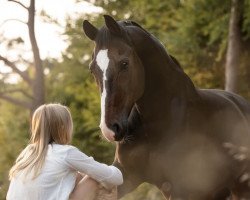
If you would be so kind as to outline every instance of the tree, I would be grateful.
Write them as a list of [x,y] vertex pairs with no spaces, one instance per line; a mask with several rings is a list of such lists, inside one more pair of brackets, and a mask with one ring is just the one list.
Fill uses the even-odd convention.
[[240,62],[241,48],[241,27],[240,23],[242,16],[242,10],[244,2],[243,0],[232,0],[231,3],[231,9],[229,27],[228,40],[228,44],[226,57],[225,78],[225,89],[228,91],[234,92],[236,93],[238,89],[239,69]]
[[[0,92],[0,98],[9,102],[13,104],[18,105],[30,110],[31,112],[39,106],[45,102],[45,96],[44,77],[43,66],[39,50],[37,43],[35,32],[35,0],[30,0],[30,5],[27,7],[19,1],[11,0],[7,1],[17,4],[27,10],[28,14],[28,22],[24,22],[16,20],[23,23],[27,25],[28,29],[29,38],[32,49],[33,57],[33,62],[26,61],[24,64],[29,65],[29,71],[22,71],[19,69],[17,64],[21,59],[16,62],[10,60],[4,56],[0,55],[0,60],[7,66],[15,73],[19,75],[23,79],[21,80],[27,84],[21,88],[19,86],[11,84],[12,85],[8,84],[4,81],[2,81],[3,88]],[[24,98],[20,99],[15,96],[16,93],[22,94]],[[25,90],[27,89],[30,90],[31,94]],[[32,65],[32,71],[30,68]],[[6,74],[1,73],[4,75]]]

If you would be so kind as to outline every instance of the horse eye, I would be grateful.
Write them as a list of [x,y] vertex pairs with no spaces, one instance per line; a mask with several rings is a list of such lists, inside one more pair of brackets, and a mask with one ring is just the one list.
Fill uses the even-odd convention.
[[125,60],[126,61],[121,61],[120,64],[120,66],[122,70],[126,70],[128,68],[129,62]]

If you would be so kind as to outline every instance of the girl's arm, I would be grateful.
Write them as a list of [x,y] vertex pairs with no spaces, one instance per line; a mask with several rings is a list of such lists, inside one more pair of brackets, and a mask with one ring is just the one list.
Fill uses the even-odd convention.
[[100,183],[106,188],[109,189],[113,187],[114,186],[121,185],[123,182],[123,177],[121,171],[117,168],[113,166],[109,166],[105,164],[96,161],[91,157],[89,157],[85,154],[80,151],[76,148],[72,146],[67,152],[65,159],[66,164],[71,168],[75,170],[88,175],[95,180]]

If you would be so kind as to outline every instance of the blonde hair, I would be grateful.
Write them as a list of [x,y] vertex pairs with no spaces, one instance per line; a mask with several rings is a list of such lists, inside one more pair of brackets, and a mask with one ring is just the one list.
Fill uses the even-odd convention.
[[36,178],[39,174],[44,163],[47,152],[48,146],[51,143],[63,144],[67,144],[71,142],[72,135],[73,129],[73,124],[71,115],[69,110],[67,107],[60,104],[46,104],[37,108],[33,114],[32,118],[31,127],[31,136],[29,144],[20,154],[16,160],[15,165],[11,169],[9,175],[10,180],[18,174],[21,170],[25,170],[25,172],[33,172],[32,179]]

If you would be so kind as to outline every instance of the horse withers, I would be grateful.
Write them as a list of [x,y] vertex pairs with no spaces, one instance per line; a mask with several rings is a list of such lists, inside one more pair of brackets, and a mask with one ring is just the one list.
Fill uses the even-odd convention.
[[249,160],[250,138],[249,126],[250,118],[250,104],[243,98],[235,94],[220,90],[196,89],[189,77],[185,74],[177,60],[167,53],[163,45],[152,35],[135,22],[131,21],[116,21],[110,16],[104,14],[105,24],[102,28],[98,29],[86,20],[82,23],[86,36],[95,42],[95,48],[92,56],[93,60],[90,65],[90,70],[94,77],[101,93],[101,119],[100,126],[102,133],[107,140],[116,142],[117,146],[114,164],[122,170],[124,177],[124,184],[118,187],[118,196],[121,197],[133,190],[144,181],[157,186],[166,198],[192,200],[221,200],[229,198],[250,199],[250,172]]

